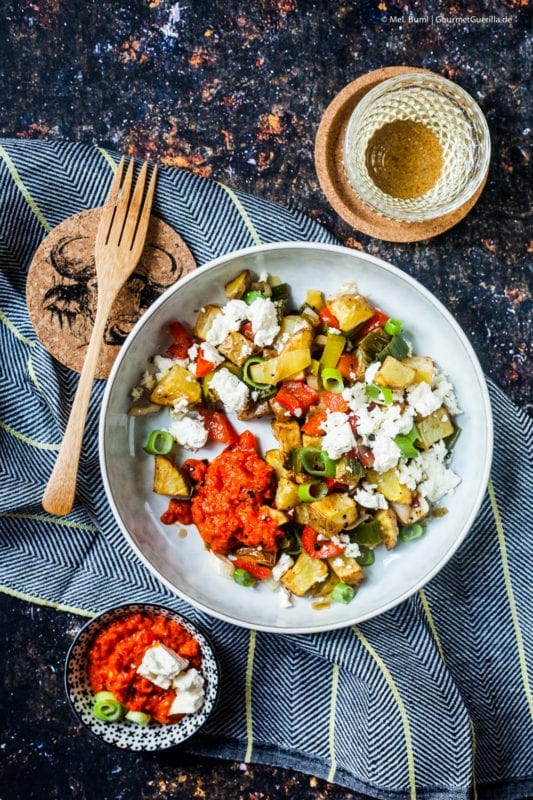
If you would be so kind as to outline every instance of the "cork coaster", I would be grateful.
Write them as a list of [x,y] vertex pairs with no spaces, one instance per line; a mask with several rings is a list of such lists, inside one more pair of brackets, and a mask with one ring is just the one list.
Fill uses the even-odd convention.
[[[62,221],[42,242],[34,255],[27,278],[26,296],[30,317],[37,335],[45,348],[61,363],[80,373],[83,364],[93,325],[96,310],[97,288],[94,254],[94,245],[101,209],[97,208],[83,211]],[[192,254],[181,237],[159,218],[151,216],[144,252],[132,275],[120,291],[111,310],[97,367],[96,378],[106,378],[124,340],[137,320],[162,292],[196,267]]]
[[321,187],[334,210],[347,222],[360,232],[381,240],[396,242],[415,242],[433,237],[451,228],[464,218],[477,201],[485,185],[486,178],[473,196],[457,210],[430,221],[409,223],[387,219],[371,209],[358,198],[349,184],[343,168],[343,141],[350,116],[358,103],[366,93],[384,80],[406,73],[432,73],[425,69],[401,66],[378,69],[362,76],[347,85],[334,99],[326,110],[320,123],[315,142],[315,167]]

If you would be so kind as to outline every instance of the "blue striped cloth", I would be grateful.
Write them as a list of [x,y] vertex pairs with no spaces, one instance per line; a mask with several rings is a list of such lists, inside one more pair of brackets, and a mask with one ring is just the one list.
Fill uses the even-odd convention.
[[[327,634],[284,637],[237,628],[205,616],[172,595],[140,563],[115,526],[101,486],[97,453],[97,419],[104,382],[95,383],[84,445],[79,485],[80,502],[67,518],[49,518],[39,502],[56,457],[78,378],[50,357],[35,336],[25,303],[26,276],[33,254],[47,232],[68,215],[103,204],[111,178],[111,155],[95,147],[69,143],[0,141],[0,327],[2,391],[0,395],[0,582],[8,593],[88,616],[120,602],[147,600],[166,603],[210,629],[222,663],[223,697],[209,726],[187,746],[193,753],[294,768],[380,799],[525,798],[533,795],[532,691],[530,681],[532,632],[531,597],[532,532],[529,511],[531,492],[530,421],[489,381],[495,424],[495,454],[491,481],[474,528],[452,560],[423,590],[393,610],[361,625]],[[154,211],[182,234],[199,264],[246,245],[283,240],[333,241],[321,227],[297,213],[184,172],[162,168]]]

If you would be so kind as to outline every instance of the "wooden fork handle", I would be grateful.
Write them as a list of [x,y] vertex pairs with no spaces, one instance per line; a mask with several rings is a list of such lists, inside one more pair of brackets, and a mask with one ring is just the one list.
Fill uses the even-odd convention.
[[69,418],[57,460],[48,482],[42,501],[43,509],[51,514],[60,516],[68,514],[72,509],[74,503],[80,456],[87,414],[98,358],[102,344],[103,335],[110,307],[102,308],[98,305],[97,311],[94,325]]

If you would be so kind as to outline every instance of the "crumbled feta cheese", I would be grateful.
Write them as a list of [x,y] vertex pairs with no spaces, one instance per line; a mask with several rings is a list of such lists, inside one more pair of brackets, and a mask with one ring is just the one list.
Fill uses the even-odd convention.
[[322,448],[328,455],[331,459],[335,460],[351,450],[356,446],[354,435],[347,415],[342,412],[330,412],[321,426],[325,432],[322,442]]
[[376,486],[366,481],[361,484],[363,485],[357,488],[354,495],[354,499],[361,507],[372,509],[386,509],[388,506],[386,499],[382,494],[376,491]]
[[205,695],[204,686],[205,681],[200,672],[196,668],[191,668],[173,680],[172,685],[176,690],[176,696],[170,707],[170,714],[184,714],[193,713],[199,710],[203,703]]
[[401,454],[400,450],[392,438],[384,434],[379,433],[375,435],[375,439],[371,443],[371,447],[374,457],[373,467],[377,472],[381,473],[385,472],[393,467],[397,464]]
[[292,599],[292,595],[290,591],[285,586],[280,586],[279,588],[280,608],[289,608],[293,606]]
[[397,468],[397,474],[400,482],[412,490],[416,489],[416,486],[423,480],[423,473],[418,457],[409,461],[401,460]]
[[189,661],[183,658],[169,648],[162,644],[158,644],[147,649],[137,670],[138,673],[149,680],[160,688],[167,689],[171,686],[180,673],[188,667]]
[[346,295],[350,296],[354,295],[358,295],[358,288],[357,283],[353,280],[347,280],[340,285],[333,295],[328,295],[328,299],[332,299]]
[[198,450],[204,446],[208,437],[208,432],[200,418],[196,418],[189,416],[185,416],[175,420],[171,423],[169,430],[178,443],[187,449],[194,450]]
[[279,332],[280,328],[276,306],[270,299],[266,298],[258,297],[247,308],[247,318],[251,323],[254,339],[254,343],[259,347],[267,346],[271,344]]
[[457,415],[462,413],[461,408],[459,407],[454,388],[445,373],[438,371],[435,375],[433,379],[432,387],[436,395],[441,398],[442,402],[445,406],[450,414]]
[[184,416],[187,412],[189,408],[189,403],[186,397],[180,396],[173,402],[170,413],[173,418],[179,419]]
[[193,343],[189,348],[187,352],[188,357],[191,361],[195,361],[197,359],[199,351],[199,346],[197,343]]
[[331,562],[331,566],[335,569],[336,568],[342,568],[344,564],[344,562],[342,558],[337,557]]
[[286,553],[282,553],[282,554],[272,569],[272,577],[275,581],[279,581],[284,574],[291,568],[294,563],[294,559],[290,555]]
[[360,556],[361,554],[360,548],[358,544],[354,542],[351,542],[345,546],[344,555],[347,557],[356,558]]
[[176,362],[174,359],[168,358],[164,356],[158,355],[154,355],[153,361],[157,371],[155,377],[156,382],[159,382],[166,373],[173,367]]
[[227,411],[237,411],[241,410],[246,406],[250,395],[249,390],[245,383],[243,382],[227,368],[224,367],[215,372],[210,382],[210,387],[217,395]]
[[409,406],[414,412],[424,417],[437,410],[442,404],[442,399],[437,393],[433,392],[429,384],[422,380],[421,382],[408,387],[406,393]]
[[381,363],[378,361],[371,363],[367,369],[366,369],[364,378],[366,384],[373,384],[376,374],[381,367]]
[[444,442],[441,440],[433,445],[427,450],[423,452],[415,459],[415,463],[418,463],[422,471],[424,479],[418,486],[420,493],[430,502],[436,502],[445,495],[452,493],[456,486],[460,483],[460,479],[451,469],[447,468],[444,462],[447,456],[447,451]]
[[220,364],[225,360],[224,357],[213,345],[208,342],[203,342],[200,347],[201,353],[203,358],[208,361],[212,363],[216,366]]
[[240,326],[247,318],[249,307],[243,300],[231,300],[222,308],[222,312],[215,316],[209,329],[206,336],[207,342],[213,345],[218,345],[226,338],[229,333],[239,330]]

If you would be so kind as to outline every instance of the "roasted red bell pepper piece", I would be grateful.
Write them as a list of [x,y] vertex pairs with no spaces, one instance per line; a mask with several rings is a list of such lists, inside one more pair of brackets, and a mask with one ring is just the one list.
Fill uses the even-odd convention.
[[328,410],[346,412],[349,407],[347,402],[341,394],[325,391],[322,391],[320,396],[321,402]]
[[358,362],[354,354],[350,353],[343,353],[340,357],[336,367],[344,379],[353,381],[357,371],[358,366]]
[[318,411],[305,422],[301,429],[302,432],[310,436],[318,436],[325,435],[325,431],[322,427],[322,423],[327,419],[327,413],[324,411]]
[[321,559],[331,558],[344,552],[344,546],[327,539],[318,539],[318,532],[308,524],[303,529],[301,537],[302,546],[305,552],[311,557]]
[[335,315],[331,312],[327,306],[325,306],[318,311],[318,315],[322,323],[327,325],[329,327],[337,329],[340,329],[340,324],[338,320]]
[[167,356],[173,358],[182,360],[188,358],[188,351],[194,342],[194,338],[191,333],[187,331],[185,327],[180,322],[174,321],[168,325],[170,333],[174,339],[174,341],[167,350]]
[[188,525],[192,524],[192,516],[191,503],[187,500],[179,500],[172,497],[165,512],[161,515],[160,520],[163,524],[169,524],[180,523],[184,525]]
[[200,483],[204,480],[206,472],[207,472],[208,464],[207,460],[190,458],[185,460],[182,465],[183,470],[194,483]]
[[215,363],[205,358],[202,353],[202,349],[200,348],[196,361],[195,377],[199,378],[203,377],[211,372],[215,367]]
[[380,309],[376,309],[374,315],[365,322],[356,332],[356,338],[359,340],[375,328],[383,326],[390,317]]
[[238,442],[239,436],[225,413],[221,411],[213,410],[202,407],[198,407],[197,411],[202,418],[205,426],[208,432],[208,439],[219,443],[230,444],[234,444]]
[[274,399],[277,402],[295,416],[300,417],[313,405],[317,403],[318,399],[318,392],[304,381],[292,380],[287,380],[281,384],[280,388]]
[[250,573],[255,578],[261,580],[267,579],[271,577],[271,569],[266,566],[257,564],[255,560],[249,557],[241,556],[232,561],[233,566],[237,569],[243,569]]

